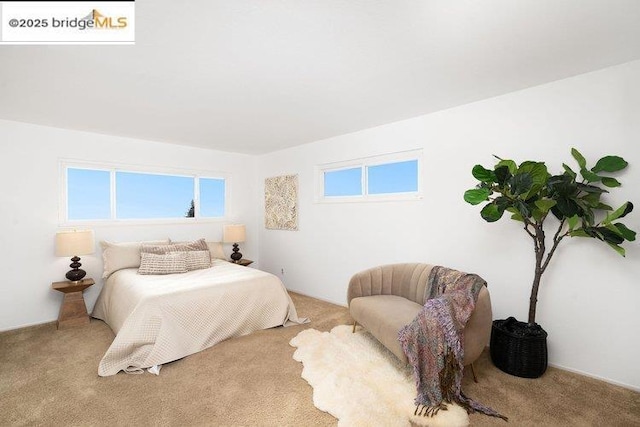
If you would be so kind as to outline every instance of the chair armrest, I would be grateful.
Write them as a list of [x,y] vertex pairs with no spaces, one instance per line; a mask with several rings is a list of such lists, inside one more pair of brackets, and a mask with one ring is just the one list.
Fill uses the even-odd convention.
[[367,273],[371,270],[366,270],[355,275],[350,279],[348,288],[347,299],[348,305],[350,305],[352,299],[365,296],[369,296],[374,295],[372,292],[372,284],[371,275]]
[[490,339],[492,324],[492,311],[490,295],[486,286],[483,286],[479,292],[474,311],[468,320],[464,330],[464,346],[465,350],[464,365],[468,365],[477,359],[488,344]]

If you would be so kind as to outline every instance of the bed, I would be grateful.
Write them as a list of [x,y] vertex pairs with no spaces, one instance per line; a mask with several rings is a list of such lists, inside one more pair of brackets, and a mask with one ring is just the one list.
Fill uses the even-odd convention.
[[248,334],[254,331],[294,323],[303,323],[307,319],[299,319],[293,303],[279,278],[266,272],[215,259],[211,267],[179,274],[161,275],[139,275],[136,268],[125,268],[114,272],[107,278],[91,315],[106,322],[117,335],[99,364],[98,372],[100,376],[116,375],[120,370],[130,373],[141,372],[145,369],[173,361],[203,350],[229,338]]

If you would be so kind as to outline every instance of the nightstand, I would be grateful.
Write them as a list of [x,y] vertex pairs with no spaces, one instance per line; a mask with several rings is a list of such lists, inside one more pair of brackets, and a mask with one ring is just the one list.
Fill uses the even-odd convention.
[[96,282],[92,278],[87,278],[76,283],[67,281],[56,282],[52,283],[52,288],[60,292],[64,293],[64,298],[61,306],[57,323],[57,328],[59,329],[70,326],[77,326],[87,324],[90,322],[82,292]]
[[254,262],[254,261],[247,259],[240,259],[236,264],[244,266],[248,266]]

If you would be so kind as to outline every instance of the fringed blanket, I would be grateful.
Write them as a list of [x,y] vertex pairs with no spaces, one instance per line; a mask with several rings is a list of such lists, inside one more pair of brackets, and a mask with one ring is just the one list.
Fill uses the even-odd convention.
[[474,309],[479,292],[486,282],[476,274],[468,274],[436,265],[431,271],[425,291],[425,305],[412,322],[400,330],[398,338],[413,370],[417,388],[416,407],[416,414],[425,415],[432,415],[445,408],[444,402],[459,404],[470,413],[477,412],[507,420],[494,410],[466,397],[461,390],[464,354],[463,345],[463,330]]

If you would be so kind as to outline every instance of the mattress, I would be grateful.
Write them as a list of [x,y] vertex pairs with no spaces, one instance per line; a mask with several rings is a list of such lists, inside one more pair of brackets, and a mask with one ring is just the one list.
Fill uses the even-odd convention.
[[99,364],[98,371],[99,376],[113,375],[122,370],[130,373],[141,372],[146,368],[170,362],[203,350],[229,338],[248,334],[254,331],[294,323],[303,323],[308,320],[298,318],[294,304],[279,278],[269,273],[219,260],[214,260],[211,268],[170,275],[139,275],[136,268],[123,269],[115,272],[107,279],[93,310],[92,317],[105,321],[117,335]]

